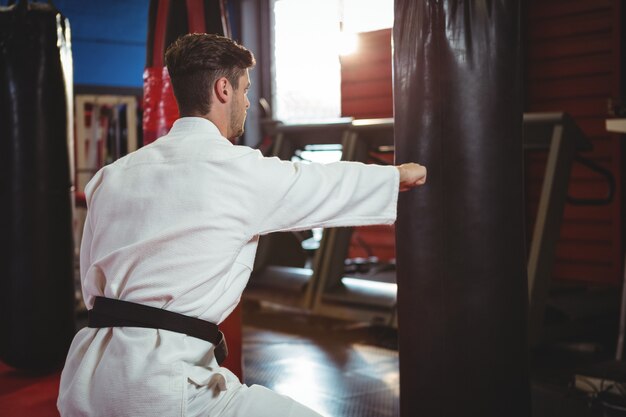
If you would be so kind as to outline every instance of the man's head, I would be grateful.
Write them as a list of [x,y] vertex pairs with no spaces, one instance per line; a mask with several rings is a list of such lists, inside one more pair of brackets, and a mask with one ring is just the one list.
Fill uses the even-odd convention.
[[251,52],[229,39],[221,36],[208,34],[188,34],[180,38],[169,47],[165,55],[166,63],[181,116],[193,116],[206,117],[211,115],[219,128],[224,125],[222,133],[230,139],[234,139],[242,134],[245,117],[249,102],[245,94],[249,86],[248,69],[255,65],[255,60]]

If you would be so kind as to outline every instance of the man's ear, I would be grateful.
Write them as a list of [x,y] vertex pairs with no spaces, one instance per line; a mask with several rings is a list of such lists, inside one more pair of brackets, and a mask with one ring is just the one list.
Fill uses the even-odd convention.
[[232,88],[226,77],[221,77],[215,82],[214,87],[215,94],[219,101],[223,103],[227,103],[231,99],[232,95]]

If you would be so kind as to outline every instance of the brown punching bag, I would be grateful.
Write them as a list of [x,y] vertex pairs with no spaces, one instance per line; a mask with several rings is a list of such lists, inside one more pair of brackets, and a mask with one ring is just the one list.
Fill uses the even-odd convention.
[[395,134],[397,163],[415,161],[428,166],[429,176],[426,186],[400,195],[397,239],[400,375],[400,408],[402,417],[529,417],[530,400],[527,352],[527,280],[524,244],[522,118],[519,0],[396,0],[393,35]]
[[[179,114],[167,69],[164,64],[164,54],[168,46],[181,36],[188,33],[210,33],[230,37],[226,4],[226,0],[150,0],[146,67],[144,73],[143,124],[143,144],[148,144],[167,133]],[[228,357],[222,365],[230,370],[241,379],[243,378],[242,353],[242,333],[241,310],[239,305],[224,322],[220,324],[220,329],[224,332],[229,352]]]

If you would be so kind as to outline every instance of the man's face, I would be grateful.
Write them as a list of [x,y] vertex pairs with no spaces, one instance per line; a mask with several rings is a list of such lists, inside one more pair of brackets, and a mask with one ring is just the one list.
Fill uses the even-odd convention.
[[244,74],[239,78],[239,83],[238,87],[234,92],[231,108],[231,114],[229,128],[229,140],[234,141],[243,134],[246,115],[246,112],[250,105],[250,103],[247,97],[248,90],[250,86],[250,80],[248,70],[246,70]]

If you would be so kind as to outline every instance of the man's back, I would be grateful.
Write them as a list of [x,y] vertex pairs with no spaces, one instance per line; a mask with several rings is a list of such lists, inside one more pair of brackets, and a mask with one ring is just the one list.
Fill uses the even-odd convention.
[[[343,163],[326,166],[294,164],[264,157],[250,148],[234,146],[223,137],[211,122],[200,118],[184,118],[177,121],[169,135],[101,170],[88,185],[86,192],[89,209],[81,249],[81,276],[85,303],[90,309],[96,295],[149,305],[217,323],[223,321],[237,304],[251,272],[259,234],[280,230],[294,230],[314,227],[390,223],[394,221],[398,184],[397,168]],[[223,385],[202,409],[218,416],[241,385],[235,376],[214,361],[212,344],[178,333],[153,329],[117,327],[81,330],[73,342],[63,374],[59,397],[59,408],[64,415],[183,415],[196,396],[196,389]]]
[[[205,119],[186,119],[179,122],[171,134],[101,170],[86,189],[89,209],[81,253],[81,272],[84,295],[89,308],[95,296],[106,296],[168,309],[218,323],[222,321],[238,301],[239,294],[225,292],[225,286],[238,285],[240,291],[248,277],[239,283],[230,273],[243,246],[253,237],[250,231],[254,216],[255,201],[249,201],[257,192],[241,186],[242,178],[250,161],[259,157],[251,149],[232,145]],[[251,253],[240,261],[249,269]]]

